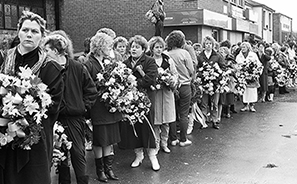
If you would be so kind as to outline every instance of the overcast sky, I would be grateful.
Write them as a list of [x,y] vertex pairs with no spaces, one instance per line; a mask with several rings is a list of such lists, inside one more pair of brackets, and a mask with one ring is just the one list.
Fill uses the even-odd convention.
[[294,31],[297,31],[297,13],[296,0],[253,0],[255,1],[265,5],[275,10],[276,13],[281,13],[288,16],[292,18],[293,20],[292,26]]

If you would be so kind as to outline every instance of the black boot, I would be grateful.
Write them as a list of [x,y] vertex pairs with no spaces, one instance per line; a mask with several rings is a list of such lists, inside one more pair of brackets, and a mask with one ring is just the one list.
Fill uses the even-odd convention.
[[58,169],[59,174],[58,179],[58,183],[61,184],[71,184],[71,178],[70,171],[70,167],[64,166],[59,166]]
[[237,111],[235,109],[235,105],[234,104],[230,106],[230,111],[233,113],[237,113]]
[[285,94],[285,90],[284,86],[280,87],[279,88],[279,94]]
[[75,179],[77,179],[77,184],[88,184],[89,178],[86,174],[85,176],[81,176]]
[[95,161],[96,169],[96,173],[98,177],[98,180],[103,182],[107,182],[108,180],[104,172],[104,169],[103,158],[96,158]]
[[219,129],[218,123],[217,122],[213,122],[213,128],[215,129]]
[[110,156],[105,156],[104,159],[104,167],[106,176],[110,179],[115,180],[119,180],[119,178],[113,173],[112,166],[114,158],[114,155],[108,155]]

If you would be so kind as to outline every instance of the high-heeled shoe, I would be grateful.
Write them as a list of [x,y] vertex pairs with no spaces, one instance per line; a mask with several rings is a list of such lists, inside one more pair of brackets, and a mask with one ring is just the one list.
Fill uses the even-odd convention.
[[131,167],[134,168],[139,167],[141,164],[144,158],[144,156],[143,149],[141,148],[137,148],[139,149],[135,149],[136,157],[134,161],[132,162]]

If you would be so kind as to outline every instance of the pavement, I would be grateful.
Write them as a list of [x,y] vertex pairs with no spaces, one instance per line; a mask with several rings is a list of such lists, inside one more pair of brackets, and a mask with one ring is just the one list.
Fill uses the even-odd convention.
[[[114,171],[120,179],[119,181],[109,181],[109,183],[128,184],[297,184],[297,95],[297,91],[292,87],[289,94],[280,95],[276,92],[275,102],[256,103],[256,113],[246,112],[240,112],[232,115],[230,119],[223,118],[219,130],[211,128],[204,129],[200,129],[200,125],[196,124],[192,133],[188,138],[194,143],[189,147],[170,146],[171,153],[167,154],[160,151],[158,157],[161,167],[160,171],[156,172],[151,169],[150,162],[147,155],[140,167],[131,169],[130,165],[134,158],[134,154],[132,150],[122,150],[114,145],[115,155]],[[100,183],[96,178],[93,151],[87,151],[87,172],[90,177],[90,184]],[[57,184],[57,176],[52,168],[52,184]],[[241,103],[237,101],[236,108],[237,112],[242,107]],[[72,169],[72,183],[76,183],[74,174]]]

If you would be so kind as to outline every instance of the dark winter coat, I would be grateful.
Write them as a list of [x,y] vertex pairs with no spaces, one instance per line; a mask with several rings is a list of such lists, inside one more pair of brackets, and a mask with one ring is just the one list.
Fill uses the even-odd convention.
[[[63,92],[62,67],[54,61],[45,58],[41,67],[38,72],[42,82],[46,84],[49,89],[48,93],[51,95],[53,103],[47,112],[48,118],[42,120],[42,124],[43,128],[41,132],[41,138],[38,143],[31,146],[31,150],[25,150],[18,148],[12,149],[9,145],[0,149],[0,184],[51,184],[50,171],[52,158],[53,142],[53,125],[57,119]],[[44,54],[41,49],[38,48],[33,51],[22,56],[18,52],[16,49],[9,53],[6,57],[14,55],[15,60],[15,67],[13,73],[17,72],[19,66],[31,66],[39,60]]]
[[85,115],[87,111],[91,109],[97,98],[97,90],[95,84],[88,71],[86,67],[82,64],[76,61],[67,58],[67,62],[65,66],[64,79],[65,86],[61,108],[59,117],[81,117]]
[[[101,99],[101,96],[98,95],[95,103],[90,110],[90,115],[92,122],[93,125],[101,125],[112,124],[122,120],[123,117],[122,116],[119,112],[116,111],[115,113],[110,113],[106,106],[105,101],[104,103]],[[96,84],[96,81],[98,81],[97,76],[97,74],[103,69],[102,67],[93,54],[90,54],[89,59],[85,64],[85,65],[91,76],[91,77]],[[99,91],[100,91],[100,89],[96,89]]]

